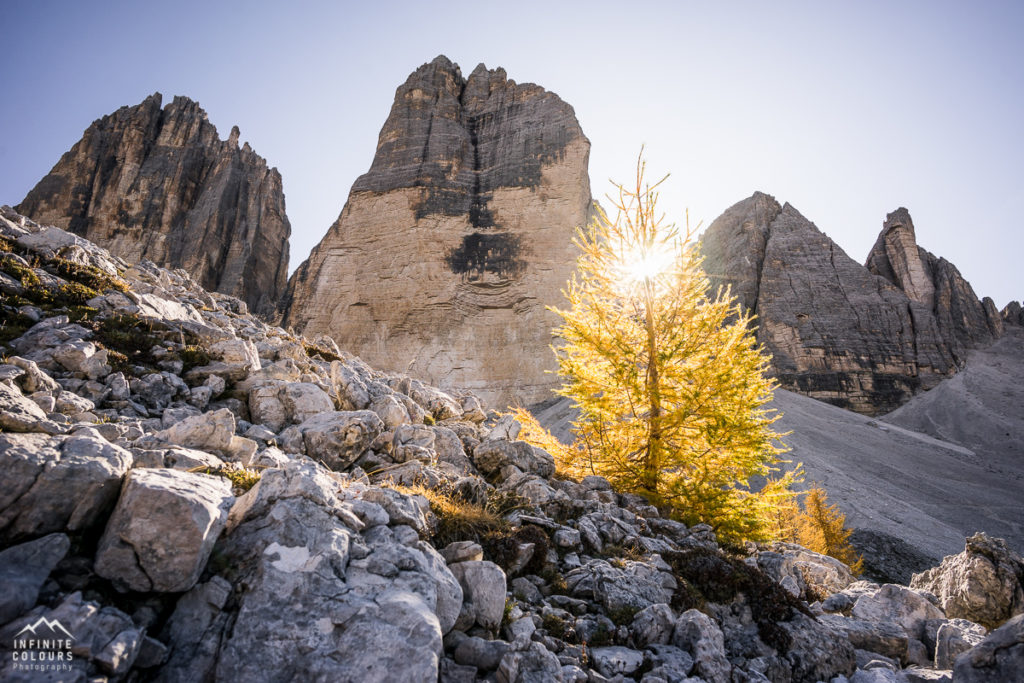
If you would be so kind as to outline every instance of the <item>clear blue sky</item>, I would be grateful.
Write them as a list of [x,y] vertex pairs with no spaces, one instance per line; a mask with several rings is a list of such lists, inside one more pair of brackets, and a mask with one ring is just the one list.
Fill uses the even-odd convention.
[[650,171],[673,173],[661,196],[669,214],[709,222],[730,205],[759,189],[791,203],[862,263],[889,211],[905,205],[914,217],[920,245],[956,264],[981,296],[992,296],[999,307],[1024,295],[1020,265],[1024,247],[1020,207],[1024,189],[1024,2],[870,2],[530,2],[191,2],[172,3],[4,0],[0,7],[4,54],[0,62],[0,203],[16,204],[95,119],[157,91],[198,99],[223,138],[236,123],[255,150],[281,171],[293,233],[291,269],[296,267],[339,214],[353,180],[367,170],[396,89],[413,69],[443,52],[469,73],[477,63],[504,67],[516,81],[538,83],[571,103],[592,144],[591,171],[595,197],[609,190],[608,178],[627,180],[641,144],[647,144]]

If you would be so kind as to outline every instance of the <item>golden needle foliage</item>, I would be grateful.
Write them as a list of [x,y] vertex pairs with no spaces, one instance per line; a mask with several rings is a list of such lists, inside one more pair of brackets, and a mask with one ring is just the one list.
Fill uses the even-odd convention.
[[791,496],[792,473],[771,481],[760,495],[749,488],[750,479],[773,476],[783,450],[771,425],[777,419],[767,407],[775,385],[765,376],[768,360],[751,335],[751,317],[740,309],[726,288],[712,297],[688,223],[684,234],[656,214],[657,186],[645,184],[643,160],[638,162],[635,186],[618,188],[613,221],[602,212],[587,228],[578,230],[576,242],[581,251],[577,272],[567,287],[568,310],[553,309],[564,319],[556,334],[564,343],[557,348],[563,395],[575,400],[581,415],[573,427],[578,447],[565,452],[573,467],[606,476],[621,490],[640,493],[688,523],[708,522],[725,541],[766,540],[772,535],[771,517],[773,508]]
[[861,574],[863,567],[862,559],[848,541],[853,531],[845,527],[845,516],[837,506],[828,504],[826,491],[817,485],[813,485],[806,493],[803,503],[803,511],[796,516],[794,525],[796,542],[809,549],[835,558],[848,565],[854,574]]

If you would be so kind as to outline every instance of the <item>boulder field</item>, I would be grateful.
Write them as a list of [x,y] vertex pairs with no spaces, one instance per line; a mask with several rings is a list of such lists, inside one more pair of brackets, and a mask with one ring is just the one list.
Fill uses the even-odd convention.
[[604,478],[559,479],[551,455],[518,439],[519,423],[488,410],[475,394],[446,392],[406,375],[377,371],[327,338],[301,338],[249,315],[240,300],[203,289],[184,272],[124,261],[75,234],[37,224],[4,207],[0,216],[0,352],[0,646],[4,681],[228,681],[331,680],[344,681],[707,681],[974,681],[1013,680],[1024,668],[1023,560],[999,540],[976,534],[958,555],[913,578],[910,586],[859,581],[837,560],[788,544],[722,548],[710,527],[668,520],[640,497],[614,491]]

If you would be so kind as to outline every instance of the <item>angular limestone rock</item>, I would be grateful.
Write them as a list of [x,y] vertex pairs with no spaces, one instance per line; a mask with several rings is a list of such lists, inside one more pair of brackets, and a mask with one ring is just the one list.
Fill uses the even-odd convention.
[[57,531],[83,531],[91,527],[112,507],[120,489],[122,479],[133,463],[133,457],[130,452],[93,435],[65,437],[52,437],[36,434],[0,434],[0,538],[12,540],[35,537]]
[[117,586],[136,591],[182,592],[195,585],[219,535],[224,528],[234,499],[229,481],[223,478],[165,469],[136,469],[129,474],[116,508],[108,523],[98,548],[95,566],[96,573],[113,581]]
[[0,624],[5,624],[27,611],[35,605],[40,589],[56,565],[65,555],[70,547],[70,539],[64,534],[52,534],[32,541],[8,548],[0,553],[0,585],[5,586],[0,598]]
[[913,576],[910,586],[936,595],[947,617],[965,619],[993,628],[1010,618],[1024,611],[1024,560],[1001,539],[993,538],[982,532],[967,539],[963,553],[945,557],[939,566]]
[[490,630],[496,630],[501,621],[505,604],[506,578],[504,571],[494,563],[487,561],[469,561],[450,564],[448,568],[460,583],[463,591],[464,601],[456,626],[466,630],[475,624]]

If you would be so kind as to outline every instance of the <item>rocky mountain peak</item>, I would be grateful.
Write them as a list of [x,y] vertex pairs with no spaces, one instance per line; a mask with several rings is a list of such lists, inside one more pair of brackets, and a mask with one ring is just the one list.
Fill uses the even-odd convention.
[[550,334],[558,319],[544,307],[561,303],[560,293],[575,263],[574,228],[588,221],[591,203],[587,167],[590,146],[568,104],[539,86],[511,81],[504,70],[478,65],[466,79],[457,65],[442,55],[414,71],[396,91],[393,107],[384,124],[370,170],[356,180],[341,215],[290,282],[283,308],[283,322],[311,334],[331,333],[363,358],[380,366],[413,371],[444,387],[474,387],[495,403],[542,401],[554,382]]
[[705,269],[714,285],[729,285],[742,304],[758,316],[758,339],[773,356],[772,369],[783,387],[860,412],[874,414],[894,409],[922,389],[930,388],[963,365],[968,348],[989,343],[998,335],[1000,318],[993,305],[980,301],[953,265],[918,247],[910,213],[902,208],[889,214],[865,267],[859,264],[790,204],[781,205],[768,194],[757,193],[726,210],[705,232],[701,241]]
[[887,215],[881,232],[867,259],[866,266],[870,271],[885,278],[903,290],[909,298],[930,308],[934,306],[935,290],[926,262],[917,243],[912,219],[907,209],[902,207]]
[[973,289],[952,263],[918,246],[912,219],[908,210],[901,207],[886,216],[882,230],[866,261],[867,269],[894,284],[915,304],[934,317],[956,363],[960,366],[966,357],[967,349],[989,344],[1002,333],[1002,319],[990,298],[979,300]]
[[43,222],[65,228],[100,244],[130,261],[147,259],[164,266],[185,268],[206,288],[238,296],[258,313],[272,313],[287,281],[289,228],[280,174],[246,144],[239,148],[240,131],[236,125],[227,140],[222,140],[199,103],[179,95],[162,108],[163,96],[157,91],[135,106],[126,106],[94,122],[75,145],[29,193],[17,209]]

